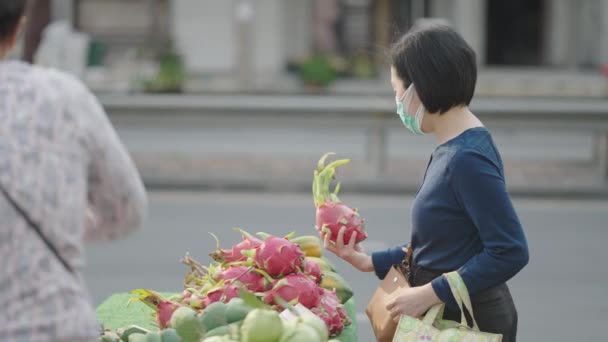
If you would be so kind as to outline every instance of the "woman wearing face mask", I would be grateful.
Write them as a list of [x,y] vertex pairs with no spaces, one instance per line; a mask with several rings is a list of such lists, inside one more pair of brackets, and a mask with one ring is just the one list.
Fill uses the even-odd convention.
[[406,128],[415,135],[432,134],[438,145],[432,153],[423,181],[411,207],[411,238],[410,243],[368,255],[355,242],[355,233],[350,241],[346,241],[339,235],[336,244],[330,243],[324,233],[325,247],[361,271],[374,272],[382,280],[392,265],[401,264],[406,256],[405,247],[410,245],[412,253],[408,278],[412,288],[402,289],[387,307],[394,319],[404,315],[419,317],[432,306],[442,302],[446,304],[445,318],[460,321],[460,312],[443,274],[455,270],[461,275],[471,295],[474,313],[482,331],[504,334],[503,341],[515,341],[517,329],[517,313],[506,282],[521,270],[529,261],[527,243],[519,220],[506,190],[502,160],[489,132],[468,107],[474,92],[476,80],[476,58],[474,52],[458,33],[446,26],[435,25],[411,30],[393,46],[390,53],[392,87],[396,93],[397,113]]

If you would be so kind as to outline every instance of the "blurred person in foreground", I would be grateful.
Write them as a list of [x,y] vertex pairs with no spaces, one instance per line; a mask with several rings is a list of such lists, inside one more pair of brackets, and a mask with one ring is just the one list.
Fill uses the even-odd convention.
[[400,290],[386,307],[395,321],[402,315],[421,317],[433,304],[446,303],[445,319],[460,321],[460,311],[443,274],[452,271],[459,271],[471,295],[474,315],[482,331],[503,334],[503,342],[516,341],[518,315],[514,303],[506,283],[528,263],[529,258],[527,242],[519,219],[506,189],[502,159],[489,131],[468,108],[475,89],[477,73],[475,53],[459,34],[448,26],[432,24],[415,27],[394,44],[390,53],[391,81],[396,97],[397,113],[404,126],[415,135],[431,134],[435,137],[437,145],[431,156],[421,185],[412,204],[411,213],[411,242],[369,255],[356,243],[356,232],[349,241],[343,241],[344,229],[340,232],[335,243],[329,240],[329,234],[321,233],[326,248],[361,271],[374,272],[382,280],[393,265],[401,265],[406,258],[410,268],[406,275],[412,287]]
[[58,342],[95,341],[99,339],[99,327],[82,275],[85,263],[84,240],[120,239],[141,225],[147,206],[146,193],[138,173],[99,102],[78,80],[61,72],[34,66],[18,61],[3,60],[7,53],[14,45],[23,20],[26,0],[1,0],[0,5],[0,80],[0,213],[2,219],[0,225],[0,306],[0,341]]

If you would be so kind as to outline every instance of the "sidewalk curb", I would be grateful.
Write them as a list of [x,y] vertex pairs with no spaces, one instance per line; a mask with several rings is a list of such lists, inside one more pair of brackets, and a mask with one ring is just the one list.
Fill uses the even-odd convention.
[[[311,183],[300,181],[284,179],[207,179],[185,180],[149,177],[144,177],[144,182],[149,191],[211,191],[234,192],[258,192],[281,193],[289,192],[296,193],[311,193]],[[579,187],[565,186],[545,187],[523,186],[508,186],[509,194],[515,197],[570,199],[608,199],[608,185],[593,187]],[[364,181],[343,184],[342,193],[378,195],[414,195],[419,186],[414,184]]]

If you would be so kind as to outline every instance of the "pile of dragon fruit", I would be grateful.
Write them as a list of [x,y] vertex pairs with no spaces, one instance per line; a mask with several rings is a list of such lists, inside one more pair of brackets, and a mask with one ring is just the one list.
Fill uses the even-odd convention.
[[[131,292],[139,296],[132,299],[143,302],[154,309],[156,322],[161,331],[173,328],[174,313],[185,306],[200,315],[216,310],[216,304],[233,304],[234,300],[243,297],[243,290],[255,297],[268,308],[280,312],[301,304],[324,322],[328,336],[337,336],[342,332],[343,328],[351,323],[343,304],[352,297],[353,292],[344,279],[336,273],[329,260],[322,256],[321,240],[315,236],[280,237],[259,233],[255,236],[237,228],[242,236],[242,241],[228,249],[221,249],[219,242],[217,250],[209,255],[215,260],[211,265],[205,266],[188,255],[181,261],[190,268],[184,279],[184,290],[181,295],[170,298],[164,298],[158,293],[148,290],[139,289]],[[205,330],[212,330],[208,323]]]
[[185,289],[182,294],[180,302],[196,309],[203,309],[215,302],[229,302],[232,298],[239,297],[239,289],[243,288],[259,296],[264,302],[280,311],[286,309],[277,302],[277,298],[293,305],[301,304],[321,318],[326,323],[331,337],[339,334],[350,321],[343,305],[352,295],[352,291],[343,278],[336,273],[328,260],[321,256],[321,241],[315,236],[303,236],[290,239],[290,236],[280,237],[264,234],[257,237],[239,229],[242,235],[242,241],[227,250],[219,248],[210,255],[216,261],[207,268],[188,256],[183,261],[191,268],[185,279]]
[[[181,261],[190,268],[184,279],[184,289],[181,295],[165,298],[153,291],[140,289],[132,292],[138,296],[132,300],[140,301],[151,307],[155,313],[155,320],[161,332],[165,330],[166,335],[177,326],[184,326],[174,313],[179,312],[187,318],[197,319],[200,323],[193,323],[198,333],[191,339],[186,337],[190,330],[185,333],[177,329],[182,341],[198,341],[205,337],[227,333],[228,326],[241,326],[251,308],[246,309],[240,301],[245,296],[258,300],[265,310],[280,312],[292,310],[297,306],[303,306],[322,321],[327,329],[326,338],[339,335],[345,326],[351,323],[343,304],[353,296],[351,288],[322,254],[322,245],[319,237],[310,235],[294,237],[294,233],[284,237],[275,236],[264,233],[251,234],[241,229],[236,229],[243,239],[229,249],[222,249],[218,238],[212,234],[217,242],[217,249],[210,254],[213,262],[207,267],[188,255]],[[347,206],[337,196],[340,184],[331,193],[329,187],[335,177],[336,167],[346,164],[350,160],[337,160],[325,166],[325,162],[331,152],[319,159],[318,168],[314,171],[313,194],[316,211],[316,224],[318,229],[329,235],[330,241],[336,241],[340,229],[344,228],[344,240],[346,244],[355,233],[356,242],[363,241],[367,236],[364,230],[364,221],[359,216],[358,211]],[[137,328],[134,334],[145,333]],[[105,341],[113,341],[107,335]],[[280,341],[292,341],[281,337]],[[122,340],[131,340],[123,335]],[[233,311],[225,308],[234,307]],[[201,329],[207,333],[202,335]]]

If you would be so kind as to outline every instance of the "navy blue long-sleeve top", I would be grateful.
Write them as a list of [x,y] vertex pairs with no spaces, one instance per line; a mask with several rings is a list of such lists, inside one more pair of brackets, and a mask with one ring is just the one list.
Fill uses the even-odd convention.
[[[412,205],[411,212],[413,261],[416,266],[432,270],[445,272],[457,270],[463,279],[471,295],[505,282],[516,274],[527,264],[529,256],[526,239],[519,220],[506,189],[502,160],[488,130],[481,126],[467,130],[455,138],[437,147],[432,154],[423,182]],[[402,245],[388,250],[372,253],[372,259],[376,275],[382,280],[392,265],[401,263],[405,256]],[[442,276],[432,280],[432,286],[438,297],[452,309],[457,307],[446,279]]]

